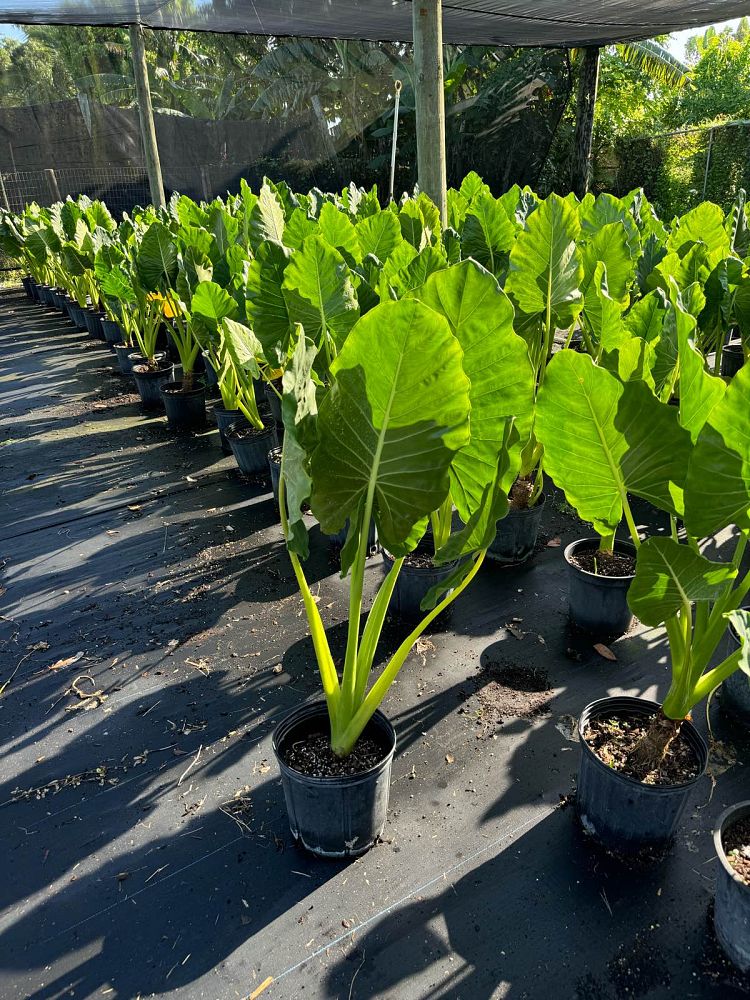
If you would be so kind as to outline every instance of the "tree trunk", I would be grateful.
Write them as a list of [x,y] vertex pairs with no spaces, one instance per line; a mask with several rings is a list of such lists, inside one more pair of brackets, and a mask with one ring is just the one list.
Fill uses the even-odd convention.
[[598,84],[600,49],[594,46],[585,48],[580,68],[576,116],[576,122],[571,181],[573,190],[580,199],[588,192],[593,135],[594,116]]

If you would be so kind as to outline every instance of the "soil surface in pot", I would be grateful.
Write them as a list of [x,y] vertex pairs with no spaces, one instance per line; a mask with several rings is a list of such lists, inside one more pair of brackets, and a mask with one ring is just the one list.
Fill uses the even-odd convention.
[[236,428],[231,432],[231,437],[235,440],[247,440],[267,434],[268,430],[268,426],[261,430],[252,426]]
[[615,553],[607,553],[595,550],[587,552],[582,552],[571,556],[570,561],[577,568],[596,575],[610,577],[620,577],[631,576],[635,574],[636,561],[634,557],[628,554]]
[[512,510],[524,510],[528,509],[530,500],[533,493],[534,483],[532,479],[528,478],[519,477],[512,485],[509,495],[509,503]]
[[640,780],[627,763],[630,753],[647,732],[650,720],[648,716],[618,715],[600,716],[590,721],[584,733],[584,740],[600,760],[615,771],[650,785],[672,785],[681,784],[694,778],[700,773],[699,761],[686,737],[679,733],[671,742],[659,767]]
[[414,569],[437,569],[443,567],[437,567],[433,562],[431,552],[417,550],[407,554],[404,560],[404,566]]
[[303,739],[294,742],[283,750],[282,758],[289,767],[305,775],[312,777],[338,777],[362,773],[375,766],[383,760],[388,750],[376,740],[368,736],[361,736],[350,754],[345,758],[338,758],[331,749],[329,735],[322,733],[312,733]]
[[746,817],[729,826],[722,836],[722,843],[728,862],[746,885],[750,885],[750,817]]

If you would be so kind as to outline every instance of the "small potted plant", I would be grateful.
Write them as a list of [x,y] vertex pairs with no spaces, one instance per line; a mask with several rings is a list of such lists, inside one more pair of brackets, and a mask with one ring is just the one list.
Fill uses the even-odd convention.
[[[388,606],[406,555],[415,548],[432,512],[440,509],[449,496],[457,458],[471,443],[469,381],[462,366],[462,348],[445,317],[413,298],[382,303],[363,316],[352,329],[330,367],[331,381],[319,404],[311,373],[317,347],[300,336],[283,381],[284,439],[280,485],[280,509],[287,546],[308,619],[326,701],[303,705],[277,727],[272,744],[279,763],[292,833],[311,851],[326,856],[354,856],[368,849],[381,833],[386,817],[395,732],[379,708],[416,640],[435,617],[467,587],[480,568],[498,517],[507,510],[507,497],[499,485],[511,475],[508,450],[496,452],[494,470],[478,501],[467,500],[472,509],[464,530],[453,535],[438,556],[444,562],[462,561],[460,574],[431,598],[435,606],[414,626],[374,680],[370,679]],[[342,672],[337,671],[319,610],[301,565],[309,547],[302,509],[308,502],[323,531],[333,535],[349,520],[348,538],[342,550],[342,574],[349,574],[348,636]],[[374,518],[383,545],[394,555],[394,564],[379,586],[362,630],[360,622],[369,525]],[[482,476],[481,463],[466,460],[465,475]]]
[[[592,633],[613,636],[625,633],[633,617],[626,598],[634,576],[640,538],[630,505],[629,493],[646,499],[662,510],[677,516],[676,498],[685,473],[691,445],[689,432],[680,425],[678,410],[659,401],[643,381],[622,382],[617,376],[594,363],[589,355],[565,349],[556,354],[548,365],[545,381],[537,396],[536,433],[544,448],[545,469],[583,520],[591,522],[597,536],[578,540],[567,546],[564,555],[568,572],[570,618],[576,626]],[[615,537],[624,515],[631,542]]]
[[[750,532],[750,488],[745,471],[750,460],[749,440],[736,432],[750,408],[750,369],[742,369],[710,413],[691,447],[684,484],[684,508],[679,515],[684,525],[684,537],[677,534],[677,518],[672,516],[672,536],[648,538],[638,549],[635,577],[629,592],[630,607],[647,626],[664,626],[669,642],[672,681],[662,705],[635,698],[604,698],[586,707],[579,721],[582,751],[577,792],[577,808],[585,829],[606,846],[632,852],[645,846],[664,847],[671,839],[691,789],[706,768],[707,747],[689,720],[692,709],[747,661],[747,613],[740,610],[750,590],[750,573],[740,576],[739,569]],[[740,530],[730,562],[710,561],[700,550],[700,540],[717,534],[734,524]],[[735,627],[741,643],[717,664],[712,666],[729,622]]]
[[730,807],[721,814],[714,830],[714,845],[719,863],[716,884],[714,915],[714,928],[720,944],[733,963],[743,972],[750,973],[750,799]]

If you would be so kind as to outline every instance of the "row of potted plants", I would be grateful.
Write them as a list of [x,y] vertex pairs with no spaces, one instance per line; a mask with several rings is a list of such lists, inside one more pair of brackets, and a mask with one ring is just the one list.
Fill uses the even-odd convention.
[[[325,702],[301,708],[281,725],[274,737],[293,832],[310,849],[325,855],[361,854],[383,830],[395,734],[378,708],[418,637],[471,583],[488,554],[516,562],[533,552],[533,524],[542,508],[545,473],[597,533],[568,547],[572,616],[581,627],[612,635],[627,629],[633,612],[646,624],[666,628],[673,680],[662,706],[640,699],[603,699],[584,709],[579,724],[582,754],[576,802],[584,828],[606,846],[627,852],[668,845],[692,786],[705,771],[708,749],[687,716],[719,684],[748,686],[746,597],[750,579],[740,571],[750,525],[749,437],[742,433],[750,390],[750,367],[741,367],[730,381],[717,376],[717,360],[734,323],[744,332],[747,278],[744,203],[727,215],[708,203],[665,227],[638,191],[626,199],[537,197],[518,188],[495,200],[474,174],[450,198],[450,227],[441,230],[434,207],[422,194],[381,210],[375,192],[294,195],[280,184],[203,206],[177,197],[162,214],[149,209],[122,220],[116,241],[96,234],[107,225],[75,226],[73,239],[93,246],[93,272],[123,331],[128,327],[154,372],[158,331],[165,325],[188,375],[200,349],[221,383],[251,427],[262,429],[255,388],[263,378],[284,426],[277,493],[284,535],[308,616]],[[319,611],[304,576],[309,509],[329,535],[342,535],[342,573],[349,576],[348,646],[341,672],[335,667]],[[65,287],[65,256],[33,227],[49,210],[31,210],[25,220],[3,218],[4,234],[13,226],[18,259]],[[376,651],[387,611],[395,604],[409,622],[409,634],[374,678]],[[361,630],[365,565],[375,526],[387,570]],[[641,497],[669,517],[671,536],[641,539],[632,514],[630,497]],[[704,557],[700,542],[732,526],[739,532],[735,552],[727,564]],[[717,897],[717,930],[738,965],[748,941],[726,929]],[[723,843],[730,844],[743,815],[724,823]],[[748,887],[736,873],[736,898],[747,900]],[[502,550],[499,535],[510,524],[511,548]],[[737,643],[722,656],[728,624]],[[623,521],[631,541],[616,539]]]

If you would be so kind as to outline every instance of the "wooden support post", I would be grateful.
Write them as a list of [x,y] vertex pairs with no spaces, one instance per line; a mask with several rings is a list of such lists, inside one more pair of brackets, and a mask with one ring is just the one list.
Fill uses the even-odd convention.
[[443,225],[447,225],[447,182],[446,167],[444,83],[442,37],[442,0],[416,0],[412,3],[415,76],[415,88],[418,178],[419,187],[434,200],[440,212]]
[[205,164],[200,166],[201,189],[202,187],[203,200],[208,203],[212,200],[212,189],[210,180],[208,167]]
[[47,168],[44,170],[50,196],[53,203],[62,201],[60,192],[55,172],[53,168]]
[[0,192],[2,196],[3,206],[10,213],[10,205],[5,184],[4,179],[2,172],[0,172]]
[[158,208],[166,206],[153,114],[153,110],[146,62],[143,30],[141,24],[133,24],[129,28],[131,50],[145,164],[150,186],[151,199],[154,206]]
[[589,187],[594,118],[598,84],[600,49],[594,46],[590,46],[583,49],[583,57],[580,69],[576,117],[576,124],[571,181],[573,190],[579,198],[583,198]]

